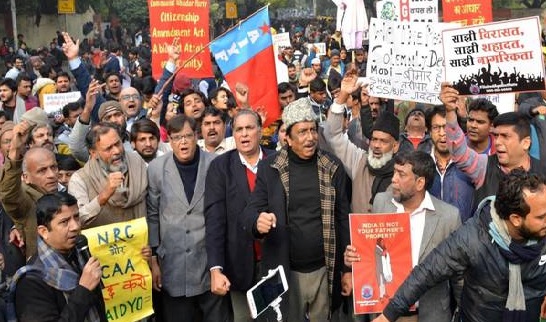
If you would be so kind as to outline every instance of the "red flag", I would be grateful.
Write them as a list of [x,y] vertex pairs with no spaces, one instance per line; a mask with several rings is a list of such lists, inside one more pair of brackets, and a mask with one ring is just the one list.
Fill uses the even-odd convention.
[[262,109],[268,114],[263,126],[267,126],[278,119],[280,115],[280,107],[278,101],[278,96],[274,56],[268,10],[264,7],[239,25],[211,43],[210,48],[220,69],[224,75],[231,89],[236,89],[237,83],[243,83],[249,87],[249,104],[254,109]]

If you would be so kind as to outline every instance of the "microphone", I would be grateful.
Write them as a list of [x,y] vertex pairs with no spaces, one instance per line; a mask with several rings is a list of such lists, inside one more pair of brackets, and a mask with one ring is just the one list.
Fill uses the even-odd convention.
[[[83,268],[92,256],[89,249],[88,242],[88,241],[85,235],[81,234],[76,237],[76,248],[78,255],[78,257],[82,271],[83,271]],[[101,278],[100,282],[100,286],[102,290],[103,289],[104,285]]]

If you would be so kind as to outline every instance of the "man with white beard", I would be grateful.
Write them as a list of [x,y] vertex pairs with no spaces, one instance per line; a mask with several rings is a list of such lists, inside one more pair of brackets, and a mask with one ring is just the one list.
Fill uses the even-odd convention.
[[399,120],[395,115],[389,112],[382,112],[372,127],[372,134],[368,152],[355,146],[343,132],[343,112],[346,107],[347,98],[358,86],[356,85],[357,75],[355,69],[347,72],[342,82],[340,94],[331,106],[327,121],[324,127],[324,135],[331,150],[342,162],[352,181],[352,212],[357,213],[371,213],[373,199],[377,193],[385,191],[390,184],[394,170],[393,154],[398,151],[399,143]]

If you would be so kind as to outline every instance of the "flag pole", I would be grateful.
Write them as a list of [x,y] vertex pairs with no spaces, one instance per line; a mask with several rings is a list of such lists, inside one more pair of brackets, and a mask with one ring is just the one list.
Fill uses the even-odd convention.
[[241,20],[235,25],[231,27],[213,40],[210,41],[205,45],[193,54],[180,65],[176,68],[172,75],[168,78],[161,88],[159,92],[155,93],[161,96],[168,84],[172,82],[177,74],[193,59],[205,49],[209,47],[212,42],[228,33],[236,28],[239,28],[241,24],[249,19],[265,8],[268,8],[270,4],[269,3],[264,6],[245,18]]

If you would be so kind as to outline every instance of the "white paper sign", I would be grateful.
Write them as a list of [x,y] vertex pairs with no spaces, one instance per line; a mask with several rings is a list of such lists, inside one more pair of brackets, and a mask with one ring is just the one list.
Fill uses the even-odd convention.
[[57,112],[61,111],[64,106],[69,103],[76,102],[81,97],[81,93],[78,91],[75,91],[66,93],[46,94],[44,96],[44,104],[43,108],[48,115],[57,113]]
[[275,58],[276,56],[275,62],[277,81],[277,83],[286,82],[289,80],[288,75],[288,70],[286,65],[280,60],[279,61],[279,56],[284,48],[291,47],[290,36],[288,32],[284,32],[286,33],[281,33],[272,35],[272,39],[274,52]]
[[366,76],[370,79],[369,92],[373,96],[433,104],[442,104],[438,98],[441,84],[444,78],[444,74],[441,31],[454,25],[441,23],[413,23],[383,20],[372,18],[370,25],[369,53]]
[[499,114],[502,114],[508,112],[512,112],[516,111],[515,106],[515,93],[507,93],[505,94],[490,94],[471,96],[472,99],[483,98],[487,99],[495,105]]
[[308,52],[310,52],[314,45],[317,49],[316,53],[316,57],[317,57],[328,54],[327,53],[326,48],[326,44],[324,43],[315,43],[311,44],[307,44]]
[[470,95],[545,90],[543,57],[540,36],[540,25],[538,16],[528,18],[518,19],[448,30],[443,31],[444,48],[446,63],[446,80],[453,83],[454,87],[463,95]]
[[376,7],[377,17],[384,20],[415,22],[438,22],[438,0],[382,0],[376,2]]

